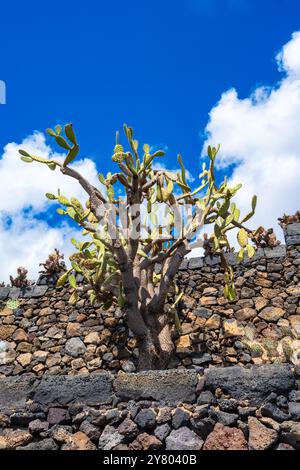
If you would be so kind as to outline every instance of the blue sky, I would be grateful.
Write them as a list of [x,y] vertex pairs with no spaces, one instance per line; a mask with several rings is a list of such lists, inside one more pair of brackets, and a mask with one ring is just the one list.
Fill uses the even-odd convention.
[[[299,131],[286,123],[285,114],[287,108],[295,109],[289,117],[294,124],[300,119],[300,104],[295,96],[285,99],[283,85],[291,82],[299,72],[294,50],[280,62],[276,55],[300,28],[300,2],[296,0],[194,0],[110,1],[60,2],[56,0],[41,2],[30,0],[24,2],[6,2],[1,7],[1,43],[0,80],[4,80],[7,88],[7,104],[0,106],[0,175],[3,185],[12,176],[10,190],[28,169],[22,166],[15,178],[12,161],[17,153],[13,145],[1,155],[3,147],[10,142],[18,145],[35,131],[41,131],[58,123],[73,122],[82,149],[81,158],[88,157],[91,174],[93,160],[101,172],[111,169],[111,157],[115,133],[125,122],[134,127],[138,140],[157,146],[169,146],[165,165],[174,168],[178,151],[182,154],[189,170],[196,178],[200,168],[200,154],[206,140],[223,144],[221,173],[246,180],[246,190],[241,200],[242,208],[246,207],[253,191],[259,191],[272,182],[268,180],[276,153],[274,149],[265,148],[264,135],[279,148],[277,129],[292,128],[293,134],[288,131],[281,142],[292,142],[294,147],[289,149],[290,165],[286,165],[286,179],[295,174],[294,165]],[[27,243],[34,238],[29,228],[40,219],[48,221],[52,210],[50,206],[38,206],[36,191],[33,197],[6,211],[20,233],[28,233]],[[276,199],[280,216],[282,210],[293,211],[297,205],[287,193],[283,208]],[[7,225],[0,229],[0,243],[12,238]],[[37,262],[19,250],[18,258],[32,264]],[[28,172],[28,185],[33,186],[38,178]],[[263,179],[256,171],[262,161],[265,171]],[[268,134],[276,115],[280,116],[272,134]],[[261,205],[259,223],[269,208]],[[274,210],[265,223],[273,223],[276,219]],[[258,89],[261,97],[258,106],[253,97]],[[54,238],[52,245],[56,242],[61,246],[65,238]],[[28,221],[28,207],[33,207],[32,220]],[[25,184],[22,194],[32,192]],[[229,89],[236,89],[236,94],[226,95]],[[268,114],[268,109],[274,105],[276,111]],[[26,217],[27,222],[19,221],[20,214]],[[276,107],[281,95],[284,104]],[[252,134],[255,123],[261,127]],[[260,200],[272,202],[263,194]],[[282,91],[279,98],[270,94]],[[255,182],[261,179],[263,183],[258,188]],[[45,241],[40,253],[46,253]],[[8,269],[15,269],[15,259]],[[296,38],[292,43],[300,49]],[[257,136],[257,148],[252,147]],[[216,108],[215,116],[209,114]]]
[[111,1],[59,2],[55,0],[40,2],[30,0],[22,3],[6,2],[2,6],[0,79],[5,80],[7,87],[7,105],[0,107],[1,124],[0,147],[11,141],[19,141],[34,130],[42,130],[55,123],[72,121],[76,127],[83,154],[96,160],[99,168],[108,164],[115,132],[126,121],[136,129],[138,137],[151,143],[168,145],[170,160],[179,152],[184,155],[192,172],[198,171],[198,157],[202,147],[201,136],[208,119],[208,113],[223,91],[233,86],[237,88],[241,97],[248,95],[257,83],[273,83],[277,75],[273,55],[300,25],[300,2],[296,0],[217,0]]

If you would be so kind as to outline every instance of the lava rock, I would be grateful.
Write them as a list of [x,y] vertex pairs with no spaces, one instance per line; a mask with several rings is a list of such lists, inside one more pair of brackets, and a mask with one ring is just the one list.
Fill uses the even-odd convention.
[[137,425],[142,429],[145,429],[150,430],[154,428],[156,424],[156,416],[155,412],[151,409],[142,409],[136,416],[134,420]]
[[268,428],[262,424],[259,420],[254,417],[249,417],[248,421],[249,433],[249,450],[268,450],[276,443],[278,436],[277,432],[275,430]]
[[43,421],[39,419],[37,419],[30,422],[28,428],[31,434],[35,436],[40,434],[40,433],[48,431],[49,427],[49,423],[47,421]]
[[82,340],[80,340],[80,338],[75,337],[70,339],[66,341],[65,347],[66,353],[73,357],[77,358],[78,357],[86,352],[86,347]]
[[134,441],[130,444],[129,445],[129,449],[132,450],[142,450],[146,451],[151,450],[156,450],[162,447],[162,442],[154,436],[146,433],[143,433],[139,434],[135,441]]
[[26,445],[32,441],[32,436],[28,431],[8,429],[3,431],[0,436],[0,450],[13,450],[20,446]]
[[215,405],[217,402],[216,398],[214,396],[211,391],[207,390],[200,393],[197,400],[197,404],[200,405],[206,404]]
[[79,402],[79,403],[94,406],[110,403],[112,399],[112,376],[108,373],[104,372],[98,374],[74,376],[44,376],[36,388],[33,398],[34,401],[45,405],[50,404],[58,403],[62,405]]
[[83,451],[87,451],[96,450],[96,447],[91,441],[85,433],[79,431],[74,434],[70,435],[69,438],[66,443],[62,446],[61,450]]
[[290,402],[288,406],[289,412],[291,418],[296,421],[300,421],[300,402]]
[[22,412],[18,412],[13,414],[12,414],[10,418],[11,424],[12,426],[16,426],[25,427],[32,421],[36,419],[42,419],[46,418],[44,413],[34,413]]
[[219,422],[225,426],[235,426],[239,417],[237,414],[234,414],[216,410],[215,409],[211,409],[209,414],[214,420]]
[[177,408],[173,414],[172,419],[172,427],[175,429],[177,429],[188,424],[190,417],[190,413],[189,413],[185,410],[181,408]]
[[281,394],[285,394],[291,391],[295,385],[295,381],[292,370],[290,365],[286,364],[274,364],[270,365],[254,366],[248,369],[238,366],[234,366],[226,368],[215,367],[205,370],[206,387],[214,392],[218,387],[237,400],[249,399],[253,404],[260,404],[271,392],[275,391]]
[[36,450],[40,451],[45,450],[47,451],[58,450],[59,448],[52,438],[47,438],[40,441],[34,442],[33,442],[25,446],[18,446],[15,450],[30,451]]
[[279,443],[276,448],[276,450],[295,450],[290,444],[284,443]]
[[204,441],[207,437],[213,430],[216,423],[215,422],[212,418],[206,418],[202,419],[198,418],[192,418],[191,421],[191,425],[195,430],[196,428],[197,432]]
[[238,407],[238,411],[239,415],[241,418],[242,419],[248,418],[250,416],[254,415],[256,411],[256,407]]
[[300,422],[290,421],[285,421],[280,425],[281,433],[281,440],[293,446],[295,446],[300,445]]
[[217,423],[214,429],[207,438],[203,447],[203,450],[248,450],[248,445],[243,433],[241,429],[227,427],[219,423]]
[[203,441],[195,432],[184,426],[176,430],[172,430],[170,434],[166,439],[166,450],[201,450],[203,445]]
[[287,420],[289,419],[289,415],[288,415],[282,411],[275,405],[274,404],[269,402],[270,403],[267,403],[261,407],[261,412],[262,416],[270,417],[271,418],[278,422],[282,422]]
[[21,409],[25,409],[26,401],[31,397],[34,390],[35,375],[30,373],[28,374],[24,374],[20,376],[14,377],[8,377],[0,380],[0,409],[15,408]]
[[101,430],[97,427],[89,422],[88,420],[84,420],[81,424],[79,428],[79,431],[83,432],[92,442],[98,442],[101,434]]
[[99,450],[111,450],[113,449],[118,445],[124,442],[125,442],[125,438],[123,434],[119,433],[115,428],[109,425],[107,425],[104,429],[99,439],[98,446]]
[[68,411],[62,408],[50,408],[48,412],[47,419],[48,422],[51,427],[51,425],[60,424],[67,424],[71,422],[71,419],[69,414]]
[[292,390],[294,391],[290,392],[289,396],[289,400],[292,402],[300,402],[300,390]]
[[131,419],[128,417],[118,426],[117,430],[120,434],[124,435],[128,440],[133,439],[137,436],[138,432],[138,427],[136,423]]
[[170,403],[175,404],[181,402],[190,403],[194,401],[197,382],[197,372],[188,370],[163,370],[158,371],[147,371],[139,373],[122,375],[118,376],[114,382],[114,388],[117,396],[124,400],[136,400],[149,399],[164,403]]
[[171,427],[167,424],[164,424],[160,425],[155,428],[154,434],[162,443],[170,433],[171,431]]
[[233,412],[233,413],[237,411],[238,405],[238,401],[234,399],[220,399],[219,401],[218,399],[218,404],[221,411],[227,412],[229,413]]

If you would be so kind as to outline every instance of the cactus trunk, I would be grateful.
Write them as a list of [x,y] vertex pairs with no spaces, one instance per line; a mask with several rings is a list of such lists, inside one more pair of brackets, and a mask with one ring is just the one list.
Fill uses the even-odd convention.
[[[136,328],[136,324],[131,328],[138,338],[139,360],[138,367],[139,371],[150,370],[167,369],[174,352],[174,344],[171,335],[171,325],[166,314],[156,314],[147,312],[147,315],[143,315],[139,311],[139,318],[145,318],[146,332],[141,334]],[[138,316],[136,311],[135,318]],[[128,319],[128,310],[126,313]]]

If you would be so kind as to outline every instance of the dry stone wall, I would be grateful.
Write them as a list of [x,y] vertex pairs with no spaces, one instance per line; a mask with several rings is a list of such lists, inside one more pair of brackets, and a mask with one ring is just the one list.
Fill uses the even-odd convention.
[[[174,330],[174,341],[176,345],[176,355],[169,368],[186,368],[202,373],[203,369],[212,365],[230,366],[236,364],[247,366],[268,363],[288,363],[297,365],[300,361],[300,224],[289,224],[285,230],[286,243],[275,248],[258,249],[253,259],[240,265],[236,264],[234,254],[228,254],[235,271],[237,298],[234,302],[227,302],[223,295],[223,278],[218,257],[198,258],[184,261],[178,274],[178,282],[185,295],[179,315],[182,327],[181,336]],[[106,312],[90,306],[87,299],[83,298],[74,306],[68,304],[69,294],[67,288],[55,288],[55,279],[41,277],[36,285],[23,289],[0,287],[0,378],[31,373],[38,377],[45,375],[65,375],[92,374],[107,370],[115,373],[121,370],[128,373],[135,372],[138,358],[137,341],[126,326],[121,313],[117,308]],[[19,306],[15,309],[7,308],[8,299],[18,299]]]
[[133,374],[119,373],[116,377],[108,372],[74,376],[60,375],[46,375],[39,377],[32,373],[0,379],[0,450],[141,450],[150,451],[158,449],[177,450],[287,450],[300,449],[300,367],[274,364],[245,368],[240,366],[207,368],[203,375],[191,370],[153,371]]

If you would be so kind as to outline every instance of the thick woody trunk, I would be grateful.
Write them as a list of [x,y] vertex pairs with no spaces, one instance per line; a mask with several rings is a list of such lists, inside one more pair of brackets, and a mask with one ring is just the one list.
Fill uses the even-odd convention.
[[[164,369],[168,368],[171,359],[174,352],[174,346],[171,335],[171,326],[168,316],[164,311],[166,298],[182,260],[187,251],[186,243],[181,241],[176,251],[171,258],[167,260],[161,275],[161,280],[158,288],[155,292],[152,283],[143,272],[147,267],[133,267],[132,263],[124,262],[121,270],[125,296],[126,300],[126,306],[124,310],[127,325],[138,339],[139,355],[139,370],[145,370]],[[123,261],[122,245],[118,249],[119,262]],[[150,270],[151,278],[152,280],[152,271]]]
[[126,308],[124,311],[128,326],[136,336],[138,340],[139,358],[139,363],[138,368],[140,371],[145,370],[167,369],[174,352],[174,345],[171,336],[171,327],[166,314],[150,314],[144,315],[137,309],[135,310]]
[[171,336],[171,326],[168,321],[167,317],[165,314],[156,316],[147,317],[148,335],[139,339],[139,370],[150,370],[167,369],[174,352],[174,345]]

